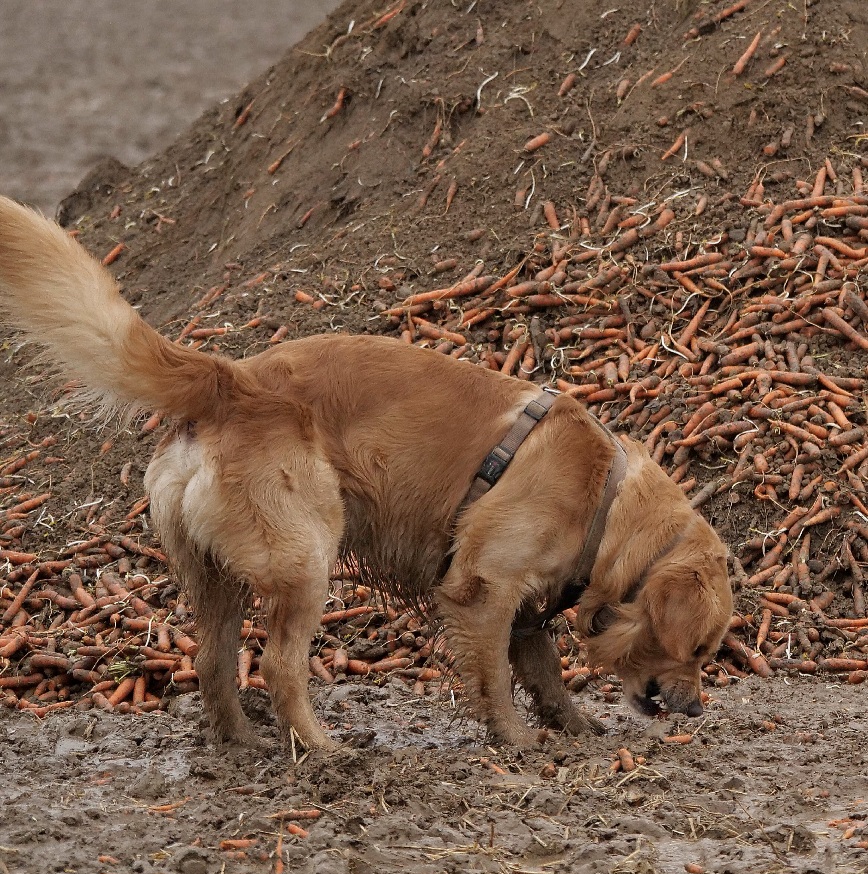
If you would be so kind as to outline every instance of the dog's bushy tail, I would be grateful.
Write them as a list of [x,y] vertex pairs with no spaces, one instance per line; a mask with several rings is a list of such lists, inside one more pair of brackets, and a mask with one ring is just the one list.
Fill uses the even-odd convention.
[[159,410],[176,419],[195,420],[219,415],[220,406],[236,379],[231,361],[175,345],[148,326],[120,294],[112,275],[54,222],[6,198],[0,197],[0,307],[4,320],[46,348],[46,359],[64,375],[81,381],[85,393],[109,411]]

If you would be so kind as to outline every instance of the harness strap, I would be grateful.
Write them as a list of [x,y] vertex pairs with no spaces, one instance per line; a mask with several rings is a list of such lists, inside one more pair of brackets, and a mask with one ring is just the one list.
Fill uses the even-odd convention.
[[605,486],[587,534],[572,581],[565,586],[558,599],[542,610],[530,607],[520,610],[510,636],[520,638],[536,633],[565,608],[576,605],[588,587],[592,570],[599,551],[607,518],[618,489],[626,474],[627,466],[627,454],[622,444],[604,425],[600,426],[610,439],[615,449],[615,454],[610,465]]
[[611,438],[616,451],[611,464],[602,496],[597,506],[594,517],[585,540],[585,544],[575,572],[575,578],[587,584],[590,580],[590,576],[597,557],[609,511],[616,495],[618,487],[626,475],[627,465],[627,456],[626,451],[620,441],[612,436],[608,429],[603,428]]
[[547,413],[556,399],[556,395],[541,389],[538,396],[528,403],[513,426],[501,442],[485,458],[460,508],[459,512],[487,493],[497,482],[503,474],[520,446],[536,425]]

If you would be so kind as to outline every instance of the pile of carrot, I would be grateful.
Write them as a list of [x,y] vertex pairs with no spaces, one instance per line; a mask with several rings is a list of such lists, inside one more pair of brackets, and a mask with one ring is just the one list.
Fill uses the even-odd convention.
[[[38,562],[35,556],[3,551],[0,558],[20,561],[0,589],[0,703],[42,717],[57,709],[93,707],[123,713],[143,713],[164,708],[173,695],[199,688],[194,658],[198,649],[195,625],[185,600],[165,576],[163,556],[150,549],[151,559],[138,571],[127,555],[118,559],[118,544],[103,537],[69,547],[79,552],[62,560]],[[312,645],[310,673],[326,684],[347,676],[377,677],[394,672],[422,695],[441,682],[442,672],[420,617],[374,600],[371,590],[346,576],[334,579],[334,608],[322,616],[322,630]],[[239,688],[267,688],[258,667],[267,636],[257,601],[249,618],[244,621],[239,640],[237,674]]]

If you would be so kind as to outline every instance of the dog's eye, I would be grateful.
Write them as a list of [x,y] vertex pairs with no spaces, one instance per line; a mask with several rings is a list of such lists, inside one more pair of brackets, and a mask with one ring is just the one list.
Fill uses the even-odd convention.
[[617,614],[613,607],[609,605],[603,605],[593,616],[590,623],[590,629],[591,633],[596,635],[605,632],[616,618]]

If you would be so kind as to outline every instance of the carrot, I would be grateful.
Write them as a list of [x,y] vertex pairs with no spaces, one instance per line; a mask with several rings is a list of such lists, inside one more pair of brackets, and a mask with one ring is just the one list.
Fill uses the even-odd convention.
[[38,559],[37,555],[33,553],[28,553],[12,550],[0,549],[0,561],[6,561],[14,565],[19,565],[32,563]]
[[677,734],[663,737],[662,742],[668,744],[688,744],[692,742],[693,738],[693,734]]
[[219,842],[219,849],[224,851],[229,850],[246,849],[256,844],[257,840],[256,838],[249,838],[245,839],[224,839]]
[[787,55],[782,55],[774,61],[770,66],[765,69],[764,74],[765,77],[770,78],[782,70],[787,61]]
[[481,757],[479,761],[481,765],[494,773],[498,775],[504,775],[508,772],[493,762],[487,757]]
[[623,45],[630,46],[636,41],[642,30],[641,24],[637,22],[632,25],[625,37],[623,41]]
[[37,508],[49,500],[51,496],[50,493],[44,493],[40,495],[20,502],[20,503],[0,512],[0,520],[7,518],[16,514],[26,514]]
[[329,670],[324,666],[322,659],[318,656],[311,656],[309,660],[310,671],[312,675],[327,684],[333,683],[335,679]]
[[553,230],[557,230],[561,227],[557,217],[555,205],[552,201],[546,201],[543,206],[544,215],[549,226]]
[[348,608],[324,614],[321,619],[321,625],[327,625],[348,620],[363,615],[375,612],[375,608],[368,605],[362,605],[357,607]]
[[738,60],[732,69],[732,73],[736,76],[740,75],[744,70],[758,48],[762,34],[762,29],[759,30],[748,47]]
[[564,79],[561,84],[558,91],[558,97],[565,97],[573,88],[577,80],[577,76],[573,73],[569,73]]
[[246,647],[242,647],[238,652],[237,657],[237,674],[239,682],[239,689],[243,690],[249,687],[250,683],[250,674],[254,655],[253,651]]
[[868,661],[863,659],[843,658],[826,658],[818,660],[817,664],[819,669],[831,672],[865,670],[868,668]]
[[108,697],[108,701],[113,707],[125,700],[133,691],[138,678],[136,677],[126,677],[118,684],[117,689]]
[[422,152],[422,157],[426,159],[431,155],[439,142],[442,128],[442,121],[438,114],[433,131],[429,139],[424,146]]
[[678,135],[672,145],[661,155],[661,160],[664,161],[677,154],[682,147],[686,145],[687,137],[689,132],[689,128],[686,128]]
[[444,214],[448,212],[451,205],[458,190],[458,184],[457,180],[453,178],[448,187],[446,195],[446,202]]
[[38,653],[30,656],[30,667],[33,669],[41,669],[50,668],[61,671],[68,671],[71,667],[72,663],[70,659],[63,655],[54,653]]
[[0,624],[6,624],[10,622],[21,609],[25,601],[28,597],[35,584],[39,574],[38,568],[28,578],[17,595],[0,618]]
[[190,796],[179,801],[173,801],[168,804],[152,804],[148,809],[148,813],[170,813],[180,807],[182,807],[190,800]]
[[314,820],[319,818],[322,814],[321,810],[313,808],[307,809],[291,809],[281,810],[267,816],[268,818],[282,820]]
[[529,139],[523,147],[526,152],[532,152],[536,151],[545,145],[549,143],[551,139],[551,135],[547,130]]
[[728,632],[724,635],[723,644],[739,657],[741,661],[753,670],[757,674],[762,677],[767,677],[771,676],[771,670],[764,656],[760,653],[753,650],[741,641],[736,638],[732,632]]
[[636,766],[634,758],[631,752],[625,747],[617,749],[618,758],[621,771],[625,772],[630,772],[634,770]]
[[709,266],[716,264],[722,261],[724,257],[722,253],[716,252],[710,252],[705,254],[695,256],[689,259],[678,261],[664,262],[658,265],[659,269],[665,272],[676,272],[685,273],[692,270]]
[[459,282],[451,286],[418,293],[410,296],[405,299],[400,307],[384,311],[384,314],[401,314],[406,308],[434,301],[466,296],[483,292],[491,285],[496,284],[492,276],[481,276]]
[[338,92],[337,96],[334,103],[324,114],[320,119],[320,124],[336,116],[344,106],[348,92],[345,87],[341,87]]
[[102,260],[103,266],[108,266],[115,262],[122,252],[126,249],[126,245],[122,242],[120,242],[108,253],[107,253]]
[[833,310],[829,308],[825,308],[821,312],[826,323],[831,327],[864,350],[868,350],[868,338],[856,330]]
[[297,824],[289,822],[285,826],[288,833],[298,837],[305,838],[309,837],[309,832]]
[[448,331],[444,328],[422,319],[417,318],[412,321],[416,329],[420,335],[429,339],[442,340],[449,340],[458,344],[463,344],[467,342],[465,336]]

